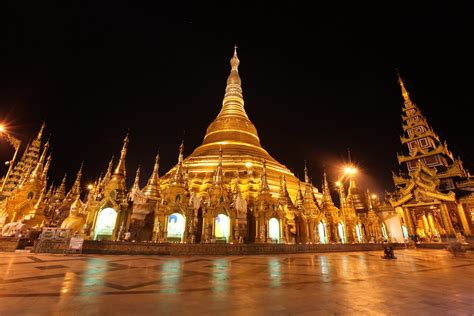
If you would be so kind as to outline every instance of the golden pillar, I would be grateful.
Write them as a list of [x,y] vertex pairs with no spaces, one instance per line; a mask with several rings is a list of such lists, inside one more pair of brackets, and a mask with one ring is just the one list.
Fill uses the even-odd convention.
[[471,234],[470,228],[466,216],[463,205],[460,203],[458,203],[457,205],[457,209],[463,228],[464,232],[466,236],[470,236]]
[[430,213],[429,212],[427,217],[429,226],[432,233],[432,235],[434,235],[438,236],[439,234],[439,233],[434,222],[434,219],[432,214]]
[[429,235],[427,236],[432,236],[432,232],[429,225],[427,218],[425,214],[423,214],[421,218],[422,218],[423,227],[425,234]]
[[416,229],[411,216],[409,208],[405,207],[404,209],[403,207],[403,215],[408,231],[410,235],[415,235],[416,231]]
[[449,216],[448,211],[446,204],[442,203],[441,205],[440,203],[440,210],[444,227],[444,228],[447,233],[447,235],[454,235],[454,229]]

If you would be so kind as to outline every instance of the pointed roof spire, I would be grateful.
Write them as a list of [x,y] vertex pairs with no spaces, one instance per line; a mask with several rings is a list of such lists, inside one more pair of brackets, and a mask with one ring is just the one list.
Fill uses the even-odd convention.
[[184,185],[184,172],[183,167],[184,153],[183,155],[184,149],[184,142],[183,140],[179,148],[178,163],[176,167],[176,170],[173,179],[173,184],[178,185]]
[[125,178],[126,173],[125,162],[127,150],[129,142],[129,132],[127,132],[126,136],[123,141],[123,145],[119,161],[115,169],[113,174],[113,178],[119,178],[117,177]]
[[45,197],[49,200],[51,198],[53,194],[54,186],[55,185],[51,184],[50,185],[47,192]]
[[403,99],[404,97],[404,103],[406,107],[410,107],[414,105],[413,104],[409,96],[409,94],[405,87],[404,82],[400,75],[400,74],[397,69],[398,81],[399,83],[401,88]]
[[49,143],[46,143],[44,146],[43,151],[39,160],[35,168],[31,174],[29,179],[32,181],[35,179],[39,179],[41,178],[43,174],[43,170],[44,162],[46,157],[46,153],[49,147]]
[[37,135],[36,140],[42,141],[41,140],[45,126],[45,122],[43,122]]
[[133,189],[139,189],[139,185],[140,173],[140,166],[139,164],[136,172],[135,181],[134,179]]
[[102,185],[105,185],[110,179],[112,175],[112,170],[114,158],[114,155],[112,155],[110,162],[109,162],[107,170],[105,175],[104,176],[103,180]]
[[286,179],[285,175],[280,175],[280,189],[279,193],[280,197],[286,197],[287,195],[287,188]]
[[322,203],[324,206],[333,205],[334,205],[330,192],[329,184],[328,184],[326,171],[324,169],[323,180],[323,192]]
[[34,210],[37,210],[41,208],[41,205],[43,201],[45,194],[45,188],[44,186],[40,193],[40,195],[37,201],[34,206]]
[[66,192],[66,182],[67,174],[65,174],[60,185],[56,190],[54,194],[55,198],[62,200],[65,196]]
[[48,172],[50,167],[52,158],[52,154],[50,153],[46,161],[46,162],[45,166],[43,170],[42,177],[44,179],[46,179],[47,175]]
[[266,162],[265,158],[262,162],[262,167],[261,186],[261,192],[264,193],[270,192],[267,175]]
[[304,173],[305,183],[310,183],[310,180],[308,175],[308,171],[307,164],[306,160],[304,160]]
[[144,194],[150,197],[158,198],[160,195],[159,190],[160,192],[159,181],[159,159],[160,161],[159,150],[156,156],[153,171],[147,183],[147,184],[143,190]]
[[74,183],[67,195],[69,196],[80,195],[81,189],[81,182],[83,166],[83,162],[82,162],[76,176],[75,182]]
[[303,207],[304,199],[301,188],[301,182],[302,181],[298,180],[298,188],[296,200],[296,206],[299,208]]

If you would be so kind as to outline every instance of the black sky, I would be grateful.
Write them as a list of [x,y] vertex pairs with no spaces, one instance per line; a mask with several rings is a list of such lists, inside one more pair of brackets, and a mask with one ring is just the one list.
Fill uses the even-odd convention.
[[[178,147],[185,129],[185,155],[201,143],[207,126],[216,116],[220,108],[234,43],[239,46],[240,69],[247,112],[257,128],[263,146],[279,161],[301,176],[305,158],[315,183],[320,187],[323,164],[334,180],[336,169],[346,158],[346,149],[350,147],[353,158],[362,169],[366,182],[377,192],[392,188],[390,171],[398,169],[395,153],[400,150],[402,100],[394,68],[399,69],[414,100],[422,110],[438,134],[447,141],[454,154],[462,157],[467,168],[474,167],[474,151],[472,147],[473,81],[473,12],[466,2],[434,4],[430,2],[414,7],[413,2],[384,2],[376,6],[363,6],[360,1],[349,6],[343,3],[302,5],[296,1],[279,6],[275,2],[247,5],[233,0],[216,4],[176,2],[173,6],[167,2],[83,1],[79,4],[8,1],[2,4],[6,17],[1,19],[0,64],[0,119],[11,122],[12,133],[26,142],[35,135],[42,120],[46,121],[53,149],[53,163],[49,178],[58,182],[66,171],[72,178],[81,162],[85,160],[85,177],[88,182],[104,170],[112,154],[118,155],[125,132],[130,128],[131,136],[127,165],[131,182],[138,163],[142,164],[142,173],[148,178],[156,150],[161,148],[161,175],[176,162]],[[1,140],[1,161],[10,159],[13,150]]]

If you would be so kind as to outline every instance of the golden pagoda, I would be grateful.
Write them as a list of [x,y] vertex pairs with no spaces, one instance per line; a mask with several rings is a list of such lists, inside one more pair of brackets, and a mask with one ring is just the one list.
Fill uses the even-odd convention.
[[[258,193],[258,185],[252,185],[252,179],[261,177],[263,166],[263,161],[266,161],[268,183],[270,191],[273,197],[278,197],[280,176],[285,174],[289,195],[295,198],[298,188],[298,180],[289,169],[277,161],[261,146],[259,137],[256,128],[249,118],[244,107],[244,101],[240,75],[238,70],[240,62],[235,47],[233,56],[230,61],[231,69],[227,82],[221,110],[214,121],[208,127],[201,146],[197,147],[192,154],[184,159],[183,166],[189,173],[190,187],[202,193],[212,185],[212,177],[219,160],[219,150],[223,151],[222,164],[224,169],[223,182],[230,183],[237,174],[240,181],[242,193],[245,197],[257,198]],[[175,166],[162,179],[162,185],[168,183],[170,176],[175,174]]]

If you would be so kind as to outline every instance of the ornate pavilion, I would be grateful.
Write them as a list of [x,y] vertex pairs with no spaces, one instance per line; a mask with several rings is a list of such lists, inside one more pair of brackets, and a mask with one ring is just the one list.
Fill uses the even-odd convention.
[[423,240],[430,241],[439,239],[443,236],[454,236],[457,232],[469,237],[474,227],[474,178],[464,168],[461,158],[456,158],[448,148],[446,141],[442,142],[418,107],[411,99],[405,87],[403,80],[399,77],[404,103],[402,110],[403,128],[404,135],[400,137],[401,142],[406,150],[404,154],[397,154],[399,164],[405,167],[406,172],[392,173],[396,191],[388,195],[391,206],[395,208],[401,220],[402,227],[405,234],[416,235]]
[[225,242],[231,243],[334,243],[376,242],[394,236],[392,229],[383,223],[381,213],[393,207],[382,203],[368,192],[360,189],[354,177],[350,177],[347,194],[343,184],[339,186],[340,207],[336,206],[330,194],[330,188],[325,172],[322,178],[322,190],[318,190],[310,180],[306,166],[303,180],[298,179],[291,171],[271,156],[261,145],[257,130],[245,112],[237,52],[235,50],[230,62],[231,67],[221,109],[216,118],[208,127],[202,144],[188,156],[184,157],[184,143],[179,146],[178,160],[173,168],[159,177],[159,155],[155,159],[154,167],[145,187],[139,187],[140,170],[136,171],[135,181],[131,188],[126,187],[126,158],[130,135],[125,137],[118,162],[111,160],[104,176],[99,177],[81,196],[82,165],[79,169],[72,187],[66,191],[65,178],[58,187],[47,183],[47,174],[51,160],[48,150],[48,143],[42,145],[43,124],[38,135],[24,151],[23,155],[7,178],[1,179],[5,189],[0,193],[0,226],[8,227],[14,223],[23,222],[30,228],[49,227],[70,228],[73,234],[81,234],[85,239],[106,240],[120,240],[126,231],[130,231],[132,240],[141,241],[203,243]]

